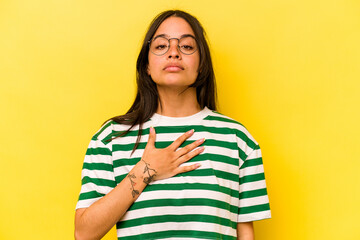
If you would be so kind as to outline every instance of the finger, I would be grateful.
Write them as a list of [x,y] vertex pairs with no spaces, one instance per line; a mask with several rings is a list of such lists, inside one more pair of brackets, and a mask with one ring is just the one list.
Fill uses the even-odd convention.
[[203,138],[198,140],[193,142],[194,143],[189,144],[182,148],[177,150],[176,153],[178,157],[179,157],[191,151],[203,143],[204,143],[205,139],[206,138]]
[[194,129],[191,130],[185,133],[175,140],[169,147],[170,148],[175,151],[186,139],[193,135],[194,131]]
[[154,127],[151,126],[149,132],[149,136],[148,141],[146,147],[153,147],[155,146],[156,134]]
[[178,167],[176,173],[177,174],[191,171],[196,169],[200,167],[202,165],[199,163],[197,163],[192,165],[186,166]]
[[180,165],[182,163],[189,161],[189,160],[203,152],[205,148],[204,146],[203,146],[199,148],[186,154],[185,154],[176,160],[176,163]]

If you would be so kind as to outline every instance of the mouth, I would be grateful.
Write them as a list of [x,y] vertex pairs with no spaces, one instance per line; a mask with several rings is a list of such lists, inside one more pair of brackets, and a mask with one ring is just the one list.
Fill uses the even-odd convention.
[[169,66],[163,69],[166,71],[171,72],[177,72],[183,70],[181,67],[175,66]]
[[170,72],[178,72],[182,70],[184,70],[184,69],[181,65],[175,64],[168,64],[163,70]]

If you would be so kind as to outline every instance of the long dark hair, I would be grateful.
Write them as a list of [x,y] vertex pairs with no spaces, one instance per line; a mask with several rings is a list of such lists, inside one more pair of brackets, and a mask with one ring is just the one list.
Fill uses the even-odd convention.
[[198,49],[200,58],[198,74],[197,78],[193,84],[188,87],[196,87],[197,100],[202,110],[205,106],[212,110],[217,110],[216,103],[217,96],[216,91],[215,77],[210,53],[208,45],[205,37],[206,33],[198,20],[190,14],[180,10],[169,10],[161,13],[153,19],[149,27],[144,39],[141,50],[138,57],[136,67],[137,93],[134,102],[126,114],[114,117],[109,119],[121,124],[130,125],[129,129],[117,135],[112,139],[126,135],[135,125],[139,125],[139,129],[136,142],[133,151],[133,153],[138,146],[142,133],[142,126],[157,110],[159,102],[159,96],[156,85],[147,72],[149,48],[149,42],[153,37],[158,28],[164,20],[170,17],[178,17],[182,18],[188,22],[194,32],[196,40],[198,44]]

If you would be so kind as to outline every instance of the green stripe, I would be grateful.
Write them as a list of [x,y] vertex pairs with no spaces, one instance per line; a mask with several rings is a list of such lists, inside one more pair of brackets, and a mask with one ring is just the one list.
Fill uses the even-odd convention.
[[82,185],[86,184],[87,183],[93,183],[98,186],[105,186],[114,188],[116,186],[116,182],[112,180],[103,179],[95,178],[91,178],[87,176],[86,176],[84,177],[83,177],[82,181]]
[[171,224],[173,224],[177,222],[197,222],[212,223],[221,225],[229,227],[236,229],[237,225],[237,222],[234,222],[229,219],[220,217],[221,216],[215,216],[199,214],[184,214],[182,215],[168,215],[154,216],[142,217],[134,219],[122,221],[118,226],[122,229],[131,227],[144,225],[148,224],[159,223],[171,222]]
[[240,197],[238,198],[242,199],[256,197],[263,196],[267,195],[267,189],[265,188],[261,189],[260,189],[248,191],[244,191],[240,193]]
[[101,163],[90,163],[84,162],[83,167],[83,169],[94,170],[101,170],[113,172],[113,166],[111,164]]
[[[250,148],[255,149],[256,144],[249,138],[246,134],[239,130],[234,128],[220,127],[213,127],[198,125],[191,125],[185,126],[187,125],[183,126],[159,126],[155,127],[155,130],[157,134],[162,134],[162,133],[166,134],[177,133],[184,133],[194,128],[195,132],[206,132],[227,135],[235,135],[240,138],[246,143],[247,143]],[[123,137],[137,136],[138,132],[138,130],[132,130],[127,134]],[[144,128],[143,131],[142,136],[148,135],[149,133],[149,128]],[[111,135],[114,136],[119,134],[122,132],[118,132],[114,131]]]
[[[170,230],[166,231],[162,231],[147,233],[142,233],[138,235],[122,237],[118,237],[118,240],[121,240],[126,238],[126,240],[141,239],[153,240],[154,239],[160,239],[174,237],[192,238],[207,239],[213,239],[232,240],[236,240],[236,237],[218,233],[216,232],[194,231],[196,230]],[[117,229],[121,229],[117,225]]]
[[238,148],[239,156],[240,159],[244,161],[245,161],[248,155],[246,155],[246,154],[242,149]]
[[253,149],[257,149],[257,144],[250,139],[245,133],[239,130],[236,130],[236,136],[244,141],[249,147]]
[[238,207],[236,206],[230,205],[229,203],[220,201],[218,200],[202,198],[203,199],[197,198],[188,198],[184,199],[158,199],[148,200],[137,202],[136,202],[127,210],[129,211],[139,209],[149,208],[153,207],[172,206],[207,206],[219,208],[227,210],[233,213],[237,213],[238,211]]
[[99,131],[93,136],[92,140],[97,140],[99,135],[107,128],[112,125],[113,121],[109,121],[107,124],[103,125]]
[[[192,190],[206,190],[219,192],[230,195],[232,197],[238,198],[239,194],[238,190],[236,190],[218,185],[217,184],[197,183],[188,183],[172,184],[166,183],[168,184],[151,184],[146,187],[143,192],[160,191],[164,190],[164,191],[168,190],[171,191]],[[125,173],[124,175],[119,176],[115,176],[116,182],[120,183],[127,175]]]
[[[245,126],[243,125],[239,122],[236,121],[236,120],[223,117],[217,116],[208,115],[208,116],[204,118],[204,120],[208,120],[212,121],[212,120],[216,121],[227,122],[237,124],[242,126],[243,127]],[[219,114],[223,116],[225,115],[218,113]]]
[[[206,139],[206,141],[200,146],[213,146],[226,148],[234,150],[238,149],[237,143],[236,142],[232,142],[222,141],[210,139]],[[128,151],[132,150],[135,144],[136,143],[131,143],[129,144],[113,144],[113,151]],[[155,142],[155,147],[158,148],[165,148],[172,144],[174,142],[172,141],[157,141],[159,142]],[[184,141],[180,146],[181,148],[186,146],[187,145],[192,143],[196,141],[194,140],[190,140],[192,141]],[[137,149],[145,149],[147,142],[140,142]]]
[[111,151],[107,148],[104,148],[99,147],[95,148],[88,148],[86,152],[86,155],[105,155],[110,156],[112,155]]
[[207,190],[212,191],[219,192],[230,195],[232,197],[238,198],[239,196],[239,192],[235,190],[217,185],[213,184],[197,183],[182,183],[180,184],[152,184],[147,186],[144,190],[144,192],[159,191],[163,190],[164,191],[168,190],[172,191],[191,190]]
[[181,173],[173,177],[192,176],[213,176],[215,175],[216,177],[232,181],[237,182],[238,182],[239,175],[223,171],[211,169],[207,168],[209,169],[198,169],[195,171],[191,171],[183,173]]
[[245,169],[243,168],[249,167],[261,165],[263,164],[262,158],[260,157],[261,158],[250,159],[246,160],[242,165],[240,168],[241,169]]
[[[196,156],[187,162],[192,162],[199,161],[199,162],[207,160],[218,162],[220,162],[236,166],[239,166],[239,159],[237,158],[232,158],[228,156],[223,155],[206,153],[202,153],[202,154]],[[119,167],[130,165],[135,165],[139,162],[141,158],[137,158],[124,158],[113,160],[113,162],[114,168]]]
[[246,207],[241,207],[239,210],[239,214],[246,214],[258,212],[270,210],[269,203],[264,204],[258,205]]
[[134,166],[135,165],[141,160],[141,157],[137,157],[139,158],[125,158],[115,159],[113,160],[113,164],[114,168],[130,165]]
[[257,174],[249,175],[241,177],[240,180],[240,184],[251,182],[259,181],[260,180],[264,180],[265,178],[264,173],[259,173]]
[[[202,177],[207,176],[211,177],[215,175],[216,177],[231,181],[236,182],[238,182],[239,176],[236,174],[231,173],[223,171],[211,169],[212,168],[208,168],[206,169],[198,169],[194,171],[191,171],[178,174],[172,177],[174,177],[174,178],[178,177],[182,177],[191,176],[196,177],[200,176]],[[117,176],[116,175],[116,179],[124,179],[127,174],[128,173]]]

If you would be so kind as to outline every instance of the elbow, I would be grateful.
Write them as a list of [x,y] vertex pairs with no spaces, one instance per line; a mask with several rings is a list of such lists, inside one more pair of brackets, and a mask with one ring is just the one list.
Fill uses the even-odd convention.
[[76,229],[75,230],[74,234],[75,240],[85,240],[88,239],[84,236],[83,235],[81,232]]
[[82,230],[84,231],[82,231],[75,227],[74,235],[75,239],[76,240],[99,240],[102,238],[100,237],[95,236],[93,235],[88,233],[90,232],[86,231]]
[[75,224],[75,228],[74,235],[75,240],[93,240],[96,238],[89,236],[89,231],[86,231],[83,227],[82,229],[79,225]]
[[74,228],[75,226],[74,232],[74,236],[75,240],[90,240],[94,239],[93,237],[89,236],[89,232],[83,223],[83,219],[82,216],[85,210],[86,209],[78,209],[75,214],[75,221]]

